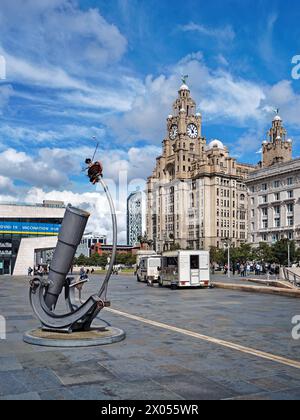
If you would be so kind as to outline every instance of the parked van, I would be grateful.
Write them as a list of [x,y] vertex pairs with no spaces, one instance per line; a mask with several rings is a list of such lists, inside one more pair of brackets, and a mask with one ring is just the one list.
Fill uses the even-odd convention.
[[203,251],[182,251],[181,250],[163,253],[159,284],[162,286],[170,286],[174,289],[182,287],[211,287],[210,274],[210,256],[209,252]]
[[154,283],[158,283],[160,274],[161,266],[161,257],[159,256],[146,256],[141,258],[139,264],[137,268],[137,281],[141,282],[145,282],[149,285],[153,285]]
[[155,251],[151,250],[141,250],[137,252],[136,257],[136,262],[137,268],[139,265],[142,258],[153,256],[157,256],[157,253]]

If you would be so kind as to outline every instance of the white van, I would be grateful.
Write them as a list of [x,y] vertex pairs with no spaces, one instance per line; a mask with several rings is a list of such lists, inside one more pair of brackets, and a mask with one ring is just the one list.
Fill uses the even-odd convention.
[[210,279],[210,254],[206,251],[182,251],[181,250],[163,253],[162,260],[162,264],[159,282],[160,286],[170,286],[175,289],[179,287],[211,287],[212,285]]
[[151,250],[141,250],[137,252],[136,257],[136,266],[138,267],[142,258],[153,256],[157,256],[157,253],[155,251]]
[[137,281],[140,282],[145,282],[151,285],[158,282],[160,274],[161,264],[161,257],[159,256],[146,256],[141,258],[139,264],[137,268]]

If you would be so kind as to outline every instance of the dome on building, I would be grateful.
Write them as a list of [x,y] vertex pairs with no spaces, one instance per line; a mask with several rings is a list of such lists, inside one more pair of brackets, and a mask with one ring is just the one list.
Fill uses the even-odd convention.
[[170,114],[168,117],[168,119],[172,119],[173,117],[174,116]]
[[211,141],[208,146],[207,149],[208,150],[210,150],[214,148],[222,149],[226,149],[225,148],[223,144],[220,140],[214,139],[216,140]]
[[278,115],[276,115],[273,121],[282,121],[281,117]]
[[186,90],[189,91],[189,87],[185,84],[183,84],[180,88],[179,90],[182,91]]
[[293,140],[292,139],[288,139],[287,142],[289,143],[293,143]]
[[277,135],[276,140],[280,140],[279,141],[282,139],[280,138],[282,137],[278,136]]
[[198,112],[197,114],[196,112],[196,117],[202,117],[202,114]]

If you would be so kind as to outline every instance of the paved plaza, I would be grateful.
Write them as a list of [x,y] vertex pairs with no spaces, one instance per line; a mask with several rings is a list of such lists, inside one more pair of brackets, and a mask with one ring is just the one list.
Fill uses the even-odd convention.
[[[99,348],[79,349],[62,349],[35,347],[23,343],[22,338],[24,332],[39,325],[32,314],[28,299],[28,278],[0,277],[0,315],[7,319],[7,340],[0,340],[0,399],[89,399],[108,400],[127,399],[140,400],[265,399],[300,399],[300,369],[287,364],[265,359],[260,356],[226,347],[198,337],[188,336],[179,331],[194,332],[210,338],[216,338],[237,345],[300,362],[300,342],[292,339],[292,318],[300,313],[299,300],[278,296],[254,294],[220,289],[208,290],[187,290],[173,291],[169,289],[151,288],[137,282],[133,276],[117,276],[111,279],[110,294],[113,309],[138,318],[134,319],[105,310],[101,315],[107,322],[126,331],[127,337],[124,342]],[[178,332],[140,321],[139,318],[179,328]],[[86,293],[97,290],[96,283],[104,277],[94,277],[87,287]]]

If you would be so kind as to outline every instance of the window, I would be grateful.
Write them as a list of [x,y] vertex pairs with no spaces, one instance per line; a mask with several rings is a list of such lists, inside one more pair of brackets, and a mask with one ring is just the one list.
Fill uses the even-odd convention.
[[265,195],[263,196],[262,197],[262,203],[264,204],[268,203],[268,197],[269,196]]
[[289,216],[287,219],[288,223],[288,226],[294,226],[294,217],[293,216]]
[[262,223],[262,227],[263,229],[267,229],[268,227],[268,220],[264,220]]
[[280,206],[275,206],[274,209],[275,215],[280,215]]
[[280,193],[275,193],[274,196],[275,201],[280,201]]
[[288,199],[290,199],[294,198],[294,192],[295,191],[291,190],[287,192]]
[[293,213],[294,211],[294,204],[289,204],[288,203],[287,208],[288,213]]
[[276,228],[280,228],[281,226],[280,222],[280,218],[276,218],[274,221],[274,227]]
[[263,217],[267,217],[268,215],[268,208],[262,208],[262,215]]
[[274,181],[274,188],[279,188],[280,186],[280,181]]
[[267,191],[268,187],[267,184],[262,184],[262,191]]
[[288,177],[287,184],[289,185],[293,185],[293,179],[291,176],[289,179]]
[[191,270],[199,270],[200,266],[199,261],[199,255],[191,255],[190,260],[190,266]]

